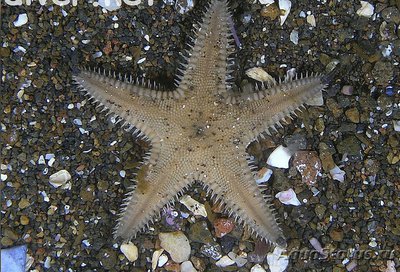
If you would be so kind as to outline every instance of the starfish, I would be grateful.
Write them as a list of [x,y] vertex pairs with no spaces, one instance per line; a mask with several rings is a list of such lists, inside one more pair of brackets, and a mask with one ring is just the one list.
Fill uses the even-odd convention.
[[172,91],[164,91],[152,84],[141,82],[130,77],[107,76],[99,71],[84,69],[72,77],[74,81],[93,103],[124,120],[123,126],[130,126],[134,135],[148,140],[152,146],[138,173],[135,184],[126,199],[114,233],[115,238],[120,237],[128,241],[148,225],[160,211],[196,181],[202,183],[214,200],[224,203],[228,213],[243,223],[263,239],[281,247],[286,247],[286,240],[276,220],[270,199],[256,183],[251,169],[249,156],[246,152],[247,146],[263,133],[270,134],[270,130],[287,118],[292,118],[306,103],[321,95],[321,91],[327,86],[327,78],[320,75],[290,79],[264,86],[246,97],[235,95],[231,89],[230,77],[231,67],[229,56],[234,48],[231,29],[230,11],[226,0],[212,0],[204,14],[203,21],[197,26],[196,35],[181,69],[178,70],[176,89]]

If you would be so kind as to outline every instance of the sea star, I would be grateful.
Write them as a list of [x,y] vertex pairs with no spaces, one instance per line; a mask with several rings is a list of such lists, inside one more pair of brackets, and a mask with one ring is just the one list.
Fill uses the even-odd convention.
[[92,100],[118,116],[128,124],[135,128],[134,135],[144,137],[151,142],[151,151],[139,171],[136,184],[128,196],[114,234],[126,240],[130,239],[142,229],[168,204],[180,193],[185,190],[195,181],[202,182],[215,199],[225,203],[230,215],[233,214],[238,221],[244,223],[264,239],[282,247],[286,247],[286,241],[282,232],[276,221],[271,205],[265,202],[269,199],[255,183],[254,175],[249,166],[249,157],[246,151],[247,146],[263,133],[267,133],[287,117],[291,117],[299,109],[321,93],[326,86],[325,77],[315,75],[299,79],[287,79],[282,83],[263,88],[244,98],[232,93],[230,83],[230,72],[229,55],[234,47],[231,37],[230,15],[227,0],[212,0],[205,13],[203,21],[197,28],[197,37],[180,72],[176,90],[167,92],[129,78],[107,77],[101,73],[85,69],[72,78]]

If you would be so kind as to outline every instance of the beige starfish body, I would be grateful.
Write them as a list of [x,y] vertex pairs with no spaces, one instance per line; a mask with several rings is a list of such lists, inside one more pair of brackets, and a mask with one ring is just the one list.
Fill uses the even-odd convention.
[[187,188],[195,181],[201,181],[215,197],[225,203],[230,213],[235,215],[239,222],[243,222],[260,236],[273,243],[282,246],[286,245],[285,239],[265,196],[255,182],[254,176],[250,168],[246,147],[262,133],[278,124],[309,100],[320,94],[325,85],[320,75],[294,80],[288,80],[278,85],[255,92],[249,99],[238,99],[232,95],[228,81],[229,75],[228,55],[233,47],[231,43],[228,5],[226,1],[212,0],[197,31],[197,36],[180,79],[179,85],[175,91],[167,92],[156,90],[142,84],[136,84],[130,80],[118,80],[112,77],[107,77],[96,72],[84,71],[74,77],[74,81],[95,101],[136,128],[136,134],[143,135],[151,142],[151,152],[138,173],[135,189],[129,194],[115,232],[115,236],[130,239],[156,216],[162,208],[173,200],[175,196]]

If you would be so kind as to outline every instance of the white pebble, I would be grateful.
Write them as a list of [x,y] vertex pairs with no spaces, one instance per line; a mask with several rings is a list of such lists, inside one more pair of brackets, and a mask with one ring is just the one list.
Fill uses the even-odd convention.
[[250,272],[266,272],[266,270],[259,264],[254,265],[251,269]]
[[289,161],[292,155],[292,153],[289,149],[284,147],[281,145],[280,145],[271,153],[267,161],[267,165],[268,164],[275,167],[281,168],[285,168],[285,169],[289,168]]
[[119,173],[122,178],[124,178],[126,175],[126,171],[125,170],[121,170]]
[[299,38],[299,34],[297,30],[292,30],[290,34],[290,38],[291,42],[295,44],[296,45],[298,44]]
[[181,203],[187,207],[194,215],[199,215],[205,217],[207,217],[207,213],[204,205],[195,200],[189,196],[188,195],[184,195],[180,200],[180,204]]
[[356,11],[357,15],[369,18],[370,17],[374,14],[374,6],[366,1],[360,1],[361,7],[361,8]]
[[43,155],[40,155],[39,160],[38,158],[38,162],[39,166],[41,163],[42,165],[45,164],[45,159]]
[[225,267],[235,264],[235,263],[232,259],[225,255],[226,256],[224,256],[216,262],[216,265],[219,267]]
[[55,161],[55,158],[54,157],[52,158],[48,161],[48,166],[51,167],[52,167]]
[[400,120],[393,120],[393,126],[395,131],[400,132]]
[[71,179],[71,177],[70,173],[66,170],[61,170],[53,174],[49,177],[49,182],[53,187],[57,188],[63,185]]
[[267,5],[267,6],[275,2],[273,1],[275,0],[259,0],[260,4]]
[[173,261],[177,263],[181,263],[188,260],[190,256],[191,249],[189,241],[183,232],[179,231],[175,231],[177,232],[161,233],[159,235],[160,242],[161,247],[165,249],[170,255]]
[[158,259],[158,263],[157,266],[160,267],[164,266],[167,262],[168,260],[168,256],[166,254],[162,254]]
[[180,268],[181,270],[181,272],[197,272],[197,271],[194,267],[191,261],[186,261],[182,263]]
[[120,249],[121,251],[130,262],[133,262],[137,260],[138,258],[138,248],[131,242],[127,242],[129,243],[125,243],[121,244]]
[[1,174],[1,181],[6,181],[8,177],[7,174]]
[[22,13],[24,14],[19,14],[17,18],[13,23],[15,27],[19,27],[27,23],[28,21],[28,17],[26,13]]
[[290,188],[290,189],[286,191],[282,191],[276,194],[275,197],[279,199],[281,203],[285,204],[286,205],[292,205],[297,206],[301,205],[301,203],[297,197],[296,194],[292,188]]
[[119,9],[121,7],[122,1],[120,0],[99,0],[97,4],[104,8],[105,9],[109,11],[113,11]]
[[315,16],[312,14],[311,14],[307,16],[306,19],[307,23],[309,23],[312,27],[316,27],[316,23]]

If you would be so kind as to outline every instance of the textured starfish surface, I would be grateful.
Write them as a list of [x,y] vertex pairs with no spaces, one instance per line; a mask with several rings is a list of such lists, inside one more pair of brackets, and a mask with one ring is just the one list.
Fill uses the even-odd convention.
[[227,1],[212,0],[204,15],[203,20],[196,29],[196,36],[184,63],[179,71],[176,90],[167,92],[129,78],[117,78],[93,71],[85,70],[74,76],[74,80],[85,93],[96,103],[116,115],[128,125],[134,128],[134,135],[144,137],[151,142],[151,150],[138,173],[137,180],[126,200],[114,236],[129,240],[146,226],[156,215],[178,195],[196,181],[201,182],[214,197],[225,204],[229,213],[248,226],[259,236],[277,245],[285,247],[286,243],[284,236],[276,221],[269,199],[256,184],[246,151],[247,146],[259,136],[289,118],[301,107],[320,95],[325,86],[324,78],[318,75],[297,79],[288,79],[278,84],[262,88],[245,97],[232,94],[230,82],[230,55],[233,49],[230,14]]

